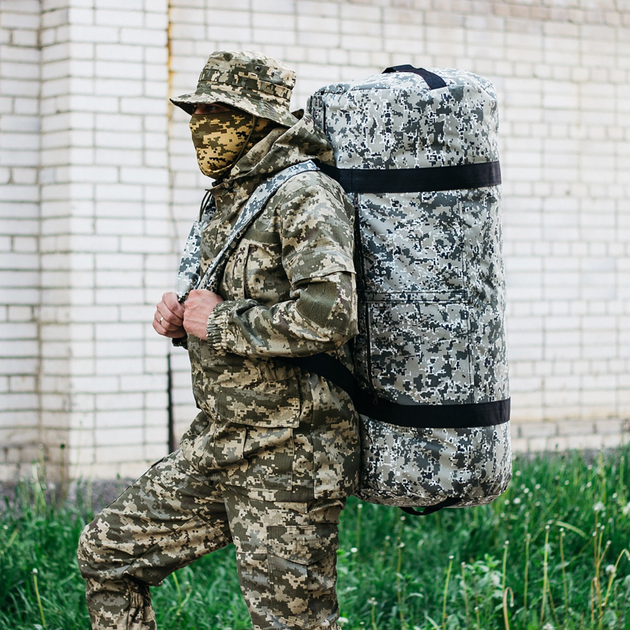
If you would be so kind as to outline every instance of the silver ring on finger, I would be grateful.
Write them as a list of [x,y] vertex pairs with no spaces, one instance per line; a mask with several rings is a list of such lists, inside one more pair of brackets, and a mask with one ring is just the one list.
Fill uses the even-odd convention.
[[164,318],[165,317],[161,316],[160,315],[159,324],[163,324],[162,323],[164,319]]

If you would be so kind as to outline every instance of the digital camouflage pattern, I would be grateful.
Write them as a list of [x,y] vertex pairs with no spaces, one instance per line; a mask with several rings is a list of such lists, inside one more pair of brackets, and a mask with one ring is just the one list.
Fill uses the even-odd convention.
[[211,54],[200,75],[196,91],[170,99],[173,103],[188,113],[193,114],[198,104],[220,103],[236,107],[258,117],[269,120],[288,127],[292,126],[298,121],[289,111],[292,90],[295,84],[295,73],[282,63],[258,52],[244,51],[222,51]]
[[344,501],[327,499],[308,504],[302,502],[272,503],[251,499],[246,491],[227,488],[198,474],[178,450],[156,464],[85,528],[80,538],[78,556],[80,570],[87,583],[86,596],[94,630],[156,630],[149,586],[157,586],[172,572],[213,551],[234,542],[241,586],[256,630],[272,628],[337,629],[338,608],[335,591],[335,564],[338,545],[337,524]]
[[231,108],[230,110],[207,115],[203,114],[192,114],[189,125],[199,167],[202,173],[209,177],[218,178],[230,169],[240,157],[266,136],[273,123],[265,119],[260,119],[239,109]]
[[[292,165],[263,181],[252,194],[245,205],[221,249],[206,269],[198,284],[195,288],[216,291],[223,274],[225,267],[230,256],[247,230],[263,209],[269,200],[287,180],[298,174],[317,170],[317,166],[312,160]],[[201,267],[201,258],[199,258],[199,267]]]
[[509,422],[493,426],[458,429],[440,429],[436,428],[414,429],[393,425],[362,416],[362,461],[360,485],[360,498],[374,503],[404,507],[430,506],[455,497],[462,498],[456,507],[463,507],[487,504],[504,492],[510,480],[512,459]]
[[[346,393],[291,364],[284,359],[329,351],[347,363],[351,354],[344,343],[356,333],[356,297],[353,260],[353,209],[339,185],[318,171],[308,171],[291,177],[274,195],[228,257],[217,290],[226,301],[218,305],[208,319],[207,342],[188,335],[195,399],[207,419],[205,426],[196,426],[182,438],[183,455],[204,474],[219,465],[227,483],[248,488],[250,495],[266,500],[309,500],[322,497],[345,498],[356,486],[358,467],[358,417]],[[248,153],[212,191],[217,209],[204,231],[201,246],[201,272],[202,276],[226,242],[248,199],[264,180],[292,165],[316,158],[329,159],[330,147],[309,116],[304,116],[291,130],[275,129]]]
[[[356,488],[359,464],[357,415],[348,394],[321,378],[290,365],[284,358],[328,350],[347,362],[350,353],[344,344],[356,332],[356,296],[352,258],[353,209],[336,183],[301,163],[331,150],[308,116],[292,129],[275,129],[238,163],[238,174],[211,189],[214,203],[203,204],[202,216],[188,246],[183,270],[192,271],[197,247],[201,248],[201,266],[186,278],[204,273],[222,247],[255,189],[272,175],[295,165],[301,172],[284,183],[244,234],[226,264],[218,289],[225,299],[208,320],[208,342],[188,335],[195,398],[201,411],[181,440],[181,449],[155,465],[83,531],[79,549],[79,565],[87,583],[87,602],[95,630],[154,630],[155,624],[149,590],[173,571],[233,541],[236,547],[240,583],[255,628],[337,629],[336,569],[337,521],[346,496]],[[307,154],[293,144],[313,149]]]
[[430,90],[423,78],[413,73],[401,72],[373,75],[365,79],[349,83],[341,83],[321,88],[311,98],[307,107],[318,125],[324,129],[334,149],[336,165],[340,168],[385,169],[419,168],[457,165],[498,160],[498,112],[495,88],[490,81],[460,69],[427,69],[437,74],[448,84],[446,88]]
[[361,314],[364,332],[355,341],[358,374],[363,386],[375,390],[379,396],[405,404],[417,403],[432,404],[474,403],[502,400],[509,397],[508,377],[503,315],[505,307],[498,186],[476,189],[410,194],[359,194],[359,220],[361,237],[363,274]]
[[[483,188],[419,193],[354,194],[358,220],[360,279],[359,334],[354,343],[356,370],[361,387],[385,399],[405,405],[451,405],[468,404],[502,401],[510,397],[504,327],[504,274],[501,250],[500,187]],[[418,74],[398,72],[373,76],[361,81],[322,88],[309,100],[309,110],[332,144],[338,169],[403,169],[457,166],[498,160],[498,112],[494,88],[487,80],[462,70],[432,70],[446,81],[447,87],[431,90]],[[362,428],[363,467],[359,495],[369,501],[398,505],[433,505],[453,494],[476,504],[493,498],[506,488],[511,468],[508,425],[481,429],[417,430],[382,424],[365,417]]]
[[214,202],[211,196],[211,203],[202,203],[201,218],[193,224],[182,254],[177,281],[177,294],[180,301],[184,301],[192,289],[204,289],[216,291],[228,258],[252,221],[263,208],[272,195],[291,177],[302,172],[318,169],[310,160],[289,167],[262,182],[256,189],[245,205],[223,246],[205,271],[203,277],[200,276],[201,262],[201,235],[215,209]]

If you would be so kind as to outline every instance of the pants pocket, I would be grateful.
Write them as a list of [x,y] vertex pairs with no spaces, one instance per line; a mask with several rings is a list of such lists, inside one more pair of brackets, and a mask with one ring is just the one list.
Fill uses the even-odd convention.
[[290,491],[293,486],[293,476],[295,455],[294,438],[294,428],[264,428],[253,426],[246,428],[246,436],[244,446],[244,458],[247,462],[247,485],[253,489]]
[[268,531],[268,554],[269,580],[279,605],[283,607],[288,618],[294,618],[299,627],[319,627],[318,623],[325,619],[333,617],[337,611],[337,603],[335,590],[336,580],[336,561],[338,545],[337,524],[326,523],[306,527],[286,526],[271,526]]

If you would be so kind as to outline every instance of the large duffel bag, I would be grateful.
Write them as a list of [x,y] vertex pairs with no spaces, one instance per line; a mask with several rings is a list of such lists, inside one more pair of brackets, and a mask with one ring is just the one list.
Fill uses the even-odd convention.
[[[500,215],[500,173],[497,142],[498,118],[495,90],[489,81],[461,69],[420,69],[405,65],[359,81],[330,85],[315,92],[306,107],[325,132],[334,149],[336,168],[320,167],[343,185],[356,209],[356,253],[359,282],[360,330],[354,344],[357,383],[349,386],[361,415],[363,458],[359,496],[366,501],[409,508],[425,506],[425,513],[447,506],[463,507],[488,503],[504,492],[511,477],[509,414],[510,406],[504,323],[505,307]],[[328,371],[325,375],[334,380],[343,380]]]

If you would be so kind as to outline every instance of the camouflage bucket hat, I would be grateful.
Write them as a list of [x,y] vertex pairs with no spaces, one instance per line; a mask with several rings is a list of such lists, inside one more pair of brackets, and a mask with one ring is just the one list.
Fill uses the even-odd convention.
[[292,90],[295,84],[295,73],[283,64],[260,53],[246,51],[240,52],[221,51],[211,54],[199,78],[197,89],[194,93],[185,94],[171,99],[173,103],[192,115],[198,104],[220,103],[236,107],[256,116],[272,120],[282,125],[293,126],[298,120],[290,114],[289,106]]

